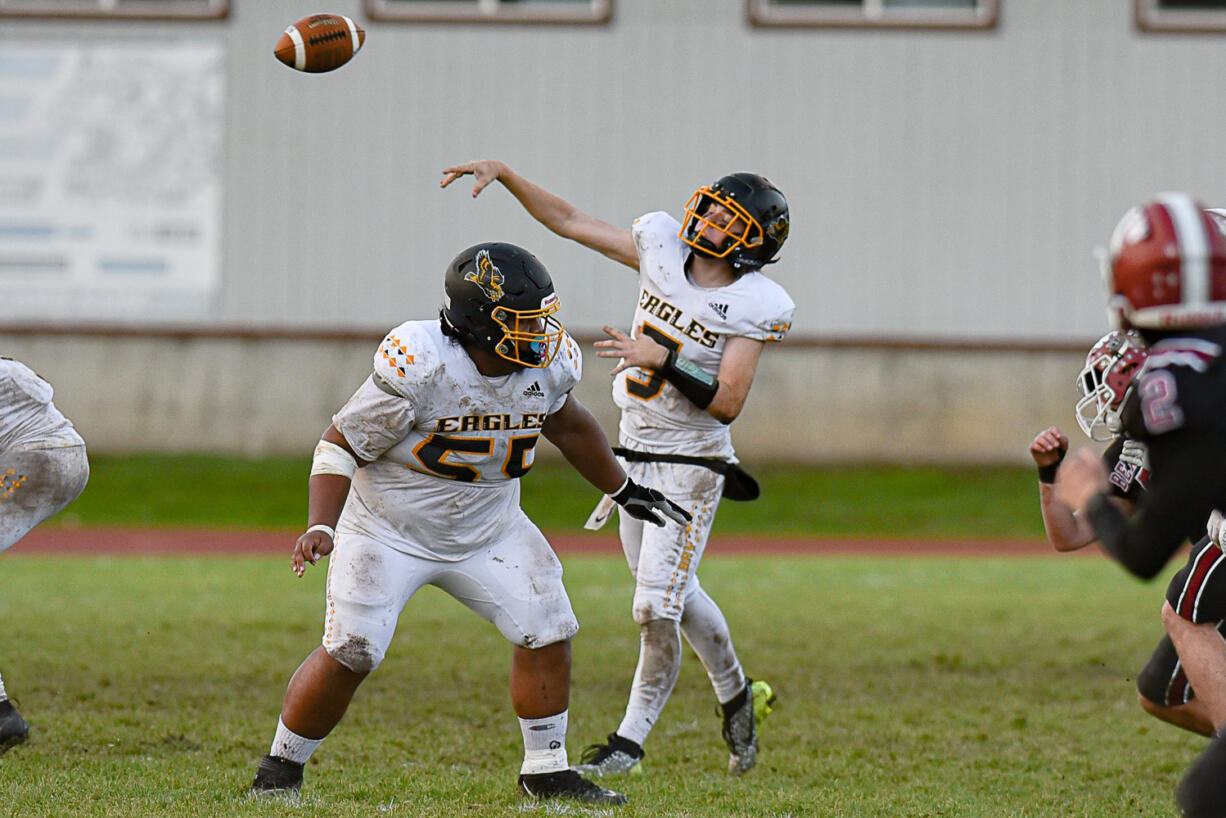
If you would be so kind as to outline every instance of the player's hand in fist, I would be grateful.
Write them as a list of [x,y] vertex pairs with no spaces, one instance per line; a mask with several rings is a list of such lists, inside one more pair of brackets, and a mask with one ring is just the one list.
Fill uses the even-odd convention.
[[335,534],[331,526],[321,525],[316,525],[311,527],[298,538],[294,546],[291,564],[292,569],[297,576],[303,576],[307,563],[313,565],[317,563],[319,559],[331,553],[334,547],[334,540]]
[[634,483],[628,477],[624,485],[616,492],[610,496],[625,512],[638,519],[660,526],[665,525],[665,516],[683,526],[688,524],[692,518],[686,510],[670,500],[657,490]]
[[1069,447],[1069,439],[1057,427],[1052,426],[1036,435],[1030,446],[1029,451],[1037,466],[1042,467],[1057,465],[1064,459]]
[[1053,490],[1054,499],[1075,510],[1084,509],[1090,498],[1095,494],[1107,490],[1107,475],[1100,457],[1087,448],[1082,448],[1068,458],[1063,464],[1057,474]]

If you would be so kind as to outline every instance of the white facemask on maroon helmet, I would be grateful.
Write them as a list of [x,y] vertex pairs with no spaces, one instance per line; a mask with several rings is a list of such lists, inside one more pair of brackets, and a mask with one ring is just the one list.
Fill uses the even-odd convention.
[[1093,440],[1101,442],[1111,440],[1119,434],[1122,428],[1120,413],[1132,393],[1134,381],[1149,354],[1144,341],[1137,333],[1115,330],[1102,337],[1087,354],[1086,363],[1076,382],[1081,396],[1075,407],[1076,419],[1083,432]]

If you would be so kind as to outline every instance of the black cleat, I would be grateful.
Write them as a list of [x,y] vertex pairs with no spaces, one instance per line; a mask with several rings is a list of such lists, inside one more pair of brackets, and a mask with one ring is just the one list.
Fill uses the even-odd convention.
[[21,715],[15,709],[8,699],[0,702],[0,754],[25,741],[29,733],[29,725]]
[[295,795],[300,791],[303,780],[303,764],[266,754],[260,761],[255,778],[249,790],[249,795],[255,797],[285,795]]
[[771,711],[777,699],[770,685],[764,681],[747,679],[746,689],[732,701],[721,706],[723,717],[722,735],[730,753],[728,767],[729,772],[736,775],[742,775],[756,765],[758,751],[758,733],[762,722]]
[[569,769],[542,774],[520,774],[518,781],[518,788],[524,795],[540,800],[559,798],[573,800],[591,804],[620,805],[627,803],[627,797],[620,793],[603,788],[583,777],[573,770]]
[[580,759],[581,763],[572,768],[581,774],[601,777],[628,774],[640,774],[642,770],[641,762],[645,754],[640,745],[615,733],[608,735],[608,743],[589,745],[583,752]]

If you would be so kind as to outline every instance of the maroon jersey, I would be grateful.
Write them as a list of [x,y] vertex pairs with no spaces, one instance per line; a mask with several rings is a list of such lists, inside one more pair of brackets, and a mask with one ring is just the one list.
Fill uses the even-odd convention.
[[1103,454],[1103,462],[1108,474],[1108,481],[1110,485],[1110,494],[1127,500],[1135,504],[1139,502],[1141,492],[1148,488],[1149,478],[1148,469],[1120,459],[1127,438],[1121,434],[1108,448]]

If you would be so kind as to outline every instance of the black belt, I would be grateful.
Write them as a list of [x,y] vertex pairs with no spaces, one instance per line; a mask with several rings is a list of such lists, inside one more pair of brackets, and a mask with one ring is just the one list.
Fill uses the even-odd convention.
[[734,501],[748,501],[757,499],[760,495],[760,488],[756,480],[737,464],[718,458],[689,456],[676,454],[665,454],[630,450],[616,445],[612,450],[614,454],[630,462],[660,462],[675,463],[705,467],[724,476],[723,496]]

